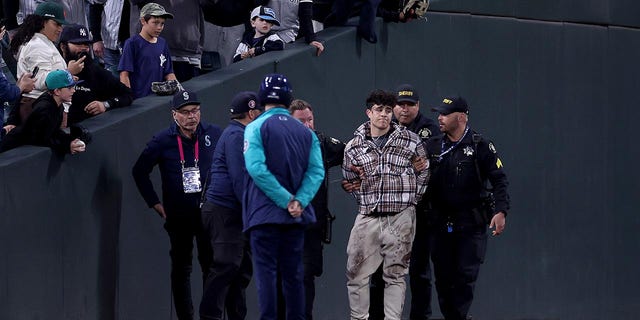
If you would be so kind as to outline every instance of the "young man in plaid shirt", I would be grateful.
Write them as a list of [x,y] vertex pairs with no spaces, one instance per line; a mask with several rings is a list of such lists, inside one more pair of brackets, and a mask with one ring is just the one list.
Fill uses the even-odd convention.
[[408,272],[412,244],[415,233],[415,206],[426,189],[429,174],[428,163],[418,172],[414,167],[414,161],[427,158],[425,149],[419,136],[403,127],[391,122],[396,99],[394,94],[380,90],[374,90],[366,100],[368,121],[361,125],[355,132],[355,136],[346,146],[343,164],[343,174],[346,182],[360,182],[360,188],[352,192],[358,203],[359,211],[352,229],[347,250],[348,255],[347,268],[347,283],[351,313],[351,319],[367,319],[369,307],[369,279],[379,266],[383,265],[385,319],[401,319],[406,285],[404,277]]

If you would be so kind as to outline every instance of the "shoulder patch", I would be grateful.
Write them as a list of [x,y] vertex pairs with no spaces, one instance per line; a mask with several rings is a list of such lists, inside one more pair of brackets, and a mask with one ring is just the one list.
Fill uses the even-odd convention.
[[496,149],[493,143],[491,142],[489,142],[488,146],[490,151],[495,154],[496,153],[497,153]]

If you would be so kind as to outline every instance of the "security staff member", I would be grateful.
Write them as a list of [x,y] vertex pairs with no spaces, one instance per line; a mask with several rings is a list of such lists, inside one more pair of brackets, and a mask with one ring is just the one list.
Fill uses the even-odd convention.
[[[201,192],[204,187],[204,180],[211,166],[214,149],[221,134],[221,129],[216,126],[200,122],[200,110],[201,104],[194,92],[180,91],[174,95],[171,106],[171,111],[174,123],[168,128],[156,134],[147,145],[132,169],[133,176],[140,193],[149,207],[154,209],[165,222],[164,226],[169,236],[171,245],[171,286],[178,320],[193,320],[190,276],[192,268],[192,253],[194,236],[198,247],[198,258],[203,275],[203,283],[207,276],[212,257],[209,239],[203,229],[200,213]],[[149,176],[155,165],[158,165],[161,177],[163,201],[159,200]]]
[[200,306],[200,320],[244,320],[247,312],[245,291],[252,277],[251,255],[248,238],[243,232],[242,209],[242,198],[248,176],[244,165],[243,148],[245,127],[259,116],[263,110],[255,93],[245,91],[236,94],[230,104],[231,120],[223,132],[216,147],[209,175],[209,183],[205,193],[206,202],[202,205],[202,218],[204,227],[209,237],[213,251],[213,259]]
[[[480,266],[484,260],[487,242],[487,226],[494,228],[493,235],[497,236],[503,232],[509,204],[507,189],[508,182],[494,145],[472,130],[467,124],[469,111],[467,102],[462,97],[446,97],[441,105],[431,110],[439,113],[438,120],[440,129],[445,135],[432,138],[427,141],[427,149],[431,162],[432,174],[427,193],[431,209],[428,213],[435,219],[432,255],[440,309],[447,320],[462,320],[466,318],[473,299],[473,293]],[[486,186],[487,179],[491,184],[494,202],[490,203]]]

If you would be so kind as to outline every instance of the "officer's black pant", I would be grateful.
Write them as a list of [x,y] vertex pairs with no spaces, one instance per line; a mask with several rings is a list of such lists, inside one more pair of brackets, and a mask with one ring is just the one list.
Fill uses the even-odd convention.
[[227,320],[240,320],[245,319],[247,312],[245,291],[250,282],[252,275],[252,265],[250,248],[248,239],[242,231],[243,227],[241,210],[235,210],[206,202],[202,209],[202,219],[204,227],[209,236],[213,253],[213,259],[208,278],[206,279],[204,292],[200,307],[200,320],[223,320],[226,308]]
[[171,261],[171,284],[176,314],[179,320],[193,320],[193,310],[191,290],[191,281],[193,241],[195,237],[198,253],[198,260],[200,264],[203,276],[203,285],[207,276],[212,257],[210,244],[207,236],[203,229],[200,216],[200,208],[195,209],[178,211],[167,211],[167,219],[164,226],[170,238],[171,247],[170,251]]
[[432,287],[432,277],[430,257],[431,257],[431,248],[433,236],[431,228],[427,222],[426,216],[422,215],[417,215],[416,228],[416,234],[413,242],[409,272],[410,287],[411,293],[411,301],[410,320],[425,320],[429,319],[432,313],[431,305]]
[[432,260],[434,264],[434,269],[440,309],[446,320],[465,320],[473,300],[474,287],[478,276],[480,265],[483,263],[486,251],[487,239],[486,226],[453,226],[453,232],[447,232],[445,225],[438,226],[434,234],[432,250]]
[[[321,222],[326,222],[325,217],[318,214],[318,222],[305,230],[304,248],[303,257],[304,278],[303,278],[305,294],[305,320],[313,320],[313,307],[315,296],[315,278],[321,276],[323,272],[323,245],[324,231]],[[279,280],[278,291],[278,319],[285,319],[285,312],[286,308],[282,292],[282,288]]]

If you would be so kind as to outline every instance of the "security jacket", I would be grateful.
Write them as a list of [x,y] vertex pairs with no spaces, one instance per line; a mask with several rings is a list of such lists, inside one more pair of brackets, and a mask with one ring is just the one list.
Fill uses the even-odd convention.
[[177,125],[173,123],[170,127],[158,133],[151,139],[133,167],[132,173],[138,189],[148,206],[152,207],[160,202],[159,198],[149,177],[156,164],[159,168],[162,186],[163,205],[168,215],[178,212],[182,209],[188,209],[199,208],[201,193],[185,193],[183,188],[182,173],[177,137],[181,136],[185,162],[185,167],[193,167],[195,163],[195,140],[199,140],[199,156],[198,167],[200,172],[201,184],[204,189],[205,179],[211,165],[213,152],[222,130],[216,126],[201,122],[197,128],[194,135],[195,139],[190,139],[180,135]]
[[[266,111],[246,127],[244,138],[245,149],[244,154],[246,169],[250,176],[243,199],[243,219],[245,231],[253,227],[265,224],[301,224],[305,225],[317,221],[313,209],[309,204],[320,186],[324,178],[324,171],[321,152],[318,139],[315,134],[296,119],[290,116],[286,109],[279,107],[275,107]],[[300,217],[294,218],[288,213],[287,206],[292,199],[298,200],[304,209],[303,213]]]

